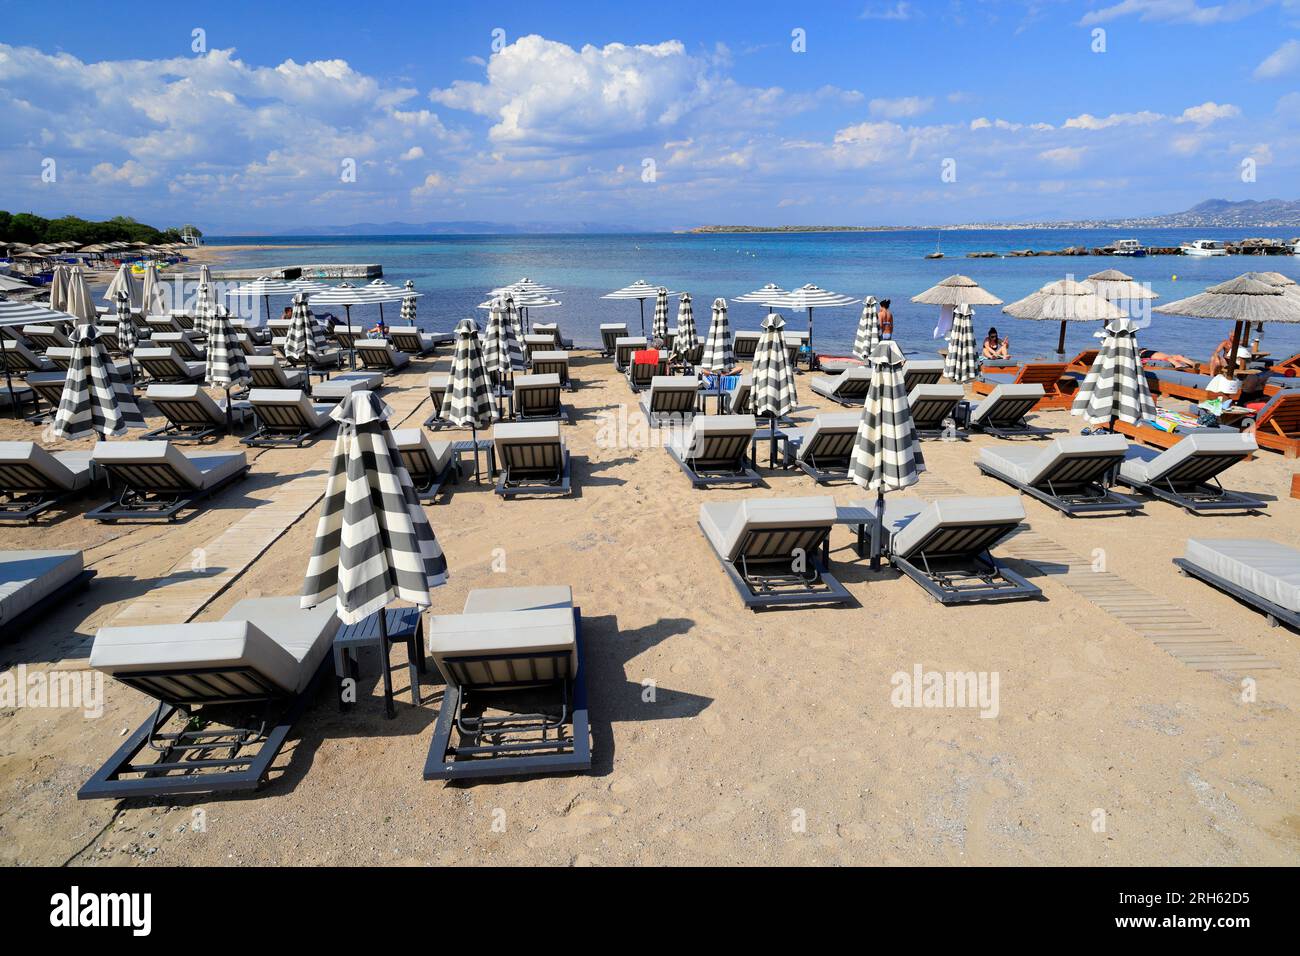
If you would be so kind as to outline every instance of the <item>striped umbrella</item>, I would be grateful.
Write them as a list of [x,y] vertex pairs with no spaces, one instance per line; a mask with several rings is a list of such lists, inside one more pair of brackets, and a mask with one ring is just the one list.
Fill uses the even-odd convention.
[[90,324],[78,326],[72,337],[72,355],[61,399],[53,420],[53,433],[56,437],[71,440],[96,434],[101,438],[124,435],[128,429],[146,427],[130,386],[110,358],[105,347],[99,340],[99,328]]
[[308,305],[306,293],[301,292],[294,296],[290,321],[283,349],[286,358],[309,367],[323,356],[328,349],[328,341],[326,335]]
[[893,340],[883,340],[871,353],[872,376],[868,389],[849,468],[851,480],[861,487],[877,491],[876,518],[872,536],[872,570],[878,569],[880,562],[880,530],[883,524],[885,492],[904,489],[918,482],[924,463],[904,384],[904,356]]
[[[659,288],[641,279],[628,286],[602,296],[607,299],[637,299],[640,307],[641,335],[645,335],[644,316],[644,302],[646,298],[657,297]],[[665,294],[674,295],[678,293],[670,291]]]
[[[382,610],[394,599],[428,607],[430,590],[447,582],[447,563],[404,465],[388,422],[393,410],[372,392],[361,389],[339,403],[330,414],[339,424],[312,552],[305,578],[300,606],[308,608],[333,599],[341,622],[353,625]],[[381,635],[386,633],[386,614],[379,614]]]
[[777,303],[790,293],[774,283],[767,283],[761,288],[739,296],[733,297],[732,301],[738,303],[754,303],[766,305],[770,313]]
[[947,338],[948,345],[944,368],[944,374],[952,383],[963,384],[972,380],[977,376],[980,366],[979,352],[977,348],[973,323],[973,311],[969,305],[959,305],[954,310],[954,319],[952,327]]
[[488,380],[476,326],[472,319],[460,321],[455,331],[456,341],[450,372],[450,382],[443,401],[442,418],[459,428],[470,427],[475,445],[475,482],[480,481],[477,459],[477,430],[488,426],[498,417]]
[[852,352],[860,361],[867,362],[873,350],[880,340],[879,311],[879,304],[874,296],[867,296],[863,301],[863,308]]
[[403,296],[399,315],[403,325],[415,326],[417,318],[417,295],[415,291],[413,280],[406,280],[403,291]]
[[771,431],[770,464],[775,466],[776,446],[776,420],[788,415],[796,405],[797,395],[793,371],[783,337],[784,319],[777,313],[769,313],[761,324],[762,332],[756,346],[752,368],[752,398],[756,415],[769,417]]
[[733,368],[736,362],[727,313],[726,300],[720,297],[714,299],[711,319],[700,364],[701,368],[715,372],[718,408],[721,409],[722,373]]
[[1139,325],[1136,319],[1127,316],[1107,322],[1106,335],[1099,348],[1097,357],[1080,387],[1071,409],[1071,414],[1082,417],[1091,425],[1105,424],[1111,428],[1116,420],[1135,425],[1155,417],[1156,409],[1141,364],[1136,335]]
[[803,309],[807,311],[808,327],[807,345],[809,349],[810,367],[815,367],[816,363],[812,350],[813,342],[813,313],[815,308],[832,308],[855,304],[858,300],[848,296],[828,291],[810,283],[792,291],[782,297],[773,300],[772,304],[778,308]]
[[145,267],[141,297],[141,314],[145,317],[167,314],[161,285],[155,265],[151,262]]
[[135,377],[133,354],[139,343],[138,332],[131,316],[130,294],[123,288],[116,294],[117,339],[120,347],[127,355],[133,381]]
[[118,291],[126,291],[133,301],[137,298],[137,290],[129,265],[123,264],[119,268],[110,283],[103,298],[110,303],[115,303]]
[[215,304],[213,300],[210,267],[205,263],[201,268],[194,313],[194,331],[199,334],[206,335],[210,320],[215,310]]
[[251,383],[252,378],[246,356],[238,340],[228,315],[224,312],[212,314],[209,320],[207,332],[205,382],[209,387],[225,387],[227,428],[231,427],[232,417],[231,387],[237,385]]
[[515,293],[507,293],[504,297],[505,316],[508,323],[511,327],[516,340],[521,344],[526,331]]
[[693,315],[692,299],[689,293],[683,292],[680,297],[677,319],[677,327],[673,345],[674,352],[680,357],[683,363],[691,366],[694,353],[699,347],[698,333]]
[[498,298],[490,312],[483,345],[483,360],[486,371],[493,376],[498,386],[502,385],[513,372],[525,368],[520,343],[515,337],[513,326],[507,319],[504,299]]
[[668,288],[660,286],[656,292],[656,302],[652,322],[652,340],[667,341],[669,331],[668,324]]

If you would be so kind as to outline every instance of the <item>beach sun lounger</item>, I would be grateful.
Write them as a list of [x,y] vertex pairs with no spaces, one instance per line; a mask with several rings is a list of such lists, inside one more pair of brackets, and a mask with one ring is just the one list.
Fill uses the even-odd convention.
[[178,322],[171,316],[164,316],[150,315],[145,317],[146,326],[151,330],[153,335],[173,333],[179,333],[184,331]]
[[558,375],[550,374],[515,375],[513,387],[513,401],[515,418],[520,421],[549,421],[568,420],[567,412],[561,401],[561,383]]
[[530,367],[533,375],[557,375],[562,386],[569,390],[573,390],[574,386],[570,376],[568,351],[539,351],[532,353]]
[[1256,415],[1253,430],[1254,437],[1259,446],[1282,452],[1286,458],[1296,458],[1300,453],[1300,391],[1288,390],[1276,393]]
[[174,519],[182,510],[192,507],[232,482],[245,476],[250,468],[243,452],[195,451],[185,454],[167,441],[98,441],[91,456],[94,464],[106,473],[110,486],[120,488],[117,498],[86,513],[85,518],[109,523],[121,520]]
[[101,628],[95,636],[89,666],[159,701],[155,710],[78,792],[79,799],[116,798],[255,790],[270,771],[294,725],[308,707],[329,668],[329,651],[339,623],[332,603],[301,610],[299,596],[248,599],[235,604],[221,621]]
[[[896,568],[923,587],[933,598],[943,604],[1029,599],[1040,596],[1041,590],[993,558],[989,550],[1013,532],[1025,518],[1024,506],[1016,496],[943,498],[932,502],[910,497],[887,496],[880,538],[882,552]],[[854,502],[851,507],[863,509],[870,516],[860,530],[861,538],[869,538],[875,526],[874,501]]]
[[823,413],[816,416],[811,424],[802,428],[784,430],[787,437],[787,464],[795,464],[821,485],[838,480],[847,480],[849,465],[861,417],[859,413]]
[[920,437],[926,438],[957,434],[958,407],[964,399],[964,389],[959,385],[924,384],[910,389],[908,399],[914,424]]
[[752,361],[755,355],[761,333],[756,331],[738,330],[733,333],[733,350],[737,362]]
[[970,429],[1003,438],[1014,436],[1040,436],[1049,434],[1052,430],[1030,425],[1026,417],[1037,405],[1043,394],[1042,385],[998,385],[991,393],[969,411],[967,425]]
[[393,348],[386,339],[357,339],[355,343],[356,355],[366,367],[381,370],[385,375],[405,369],[409,364],[410,360],[408,355]]
[[756,487],[762,484],[762,477],[750,466],[750,449],[757,423],[753,415],[694,415],[689,427],[678,430],[664,447],[667,452],[690,479],[694,487],[701,488],[719,484],[746,484]]
[[[1073,400],[1073,395],[1061,389],[1066,372],[1066,363],[1031,363],[1023,366],[1013,373],[1009,371],[984,371],[979,379],[972,383],[972,389],[975,395],[988,396],[1000,385],[1041,385],[1044,393],[1035,406],[1040,409],[1068,408]],[[1070,387],[1074,388],[1075,380],[1069,379]]]
[[254,388],[249,393],[249,399],[255,418],[255,431],[240,441],[252,447],[276,447],[293,445],[301,447],[310,442],[315,435],[334,423],[330,416],[331,405],[312,402],[306,393],[297,389],[268,389]]
[[[144,395],[168,421],[168,425],[143,434],[142,439],[185,440],[203,442],[210,438],[215,439],[227,431],[227,416],[224,402],[214,401],[199,385],[169,384],[150,384]],[[251,405],[245,401],[233,401],[230,419],[232,425],[241,423],[252,415]]]
[[204,362],[206,358],[206,350],[194,342],[189,332],[156,333],[150,341],[157,347],[174,349],[181,359],[188,362]]
[[628,336],[628,326],[624,323],[602,323],[599,327],[602,343],[601,356],[607,358],[614,356],[617,340]]
[[699,525],[747,608],[754,610],[765,607],[812,604],[845,604],[853,600],[840,583],[825,568],[826,545],[837,515],[834,500],[829,497],[805,497],[797,498],[736,500],[701,504]]
[[734,388],[728,391],[726,408],[729,414],[753,414],[752,389],[752,375],[744,374],[739,377]]
[[29,342],[31,346],[41,351],[56,347],[69,348],[72,344],[68,338],[59,328],[49,325],[27,325],[22,327],[22,335]]
[[944,363],[943,359],[931,359],[919,360],[915,359],[906,361],[904,365],[904,390],[910,394],[914,389],[920,386],[938,384],[943,375]]
[[446,684],[423,774],[425,779],[465,779],[582,771],[590,768],[591,758],[581,610],[573,605],[571,588],[563,586],[476,589],[469,593],[461,615],[432,615],[427,647]]
[[700,380],[695,376],[656,376],[651,379],[649,390],[640,396],[639,404],[651,427],[658,427],[662,424],[683,425],[692,418],[698,408]]
[[273,356],[248,356],[247,361],[251,376],[251,387],[269,389],[304,389],[308,387],[309,375],[303,370],[285,370]]
[[1198,578],[1250,605],[1265,614],[1270,627],[1282,623],[1300,631],[1300,549],[1266,539],[1188,539],[1183,557],[1173,560],[1182,573]]
[[393,434],[404,465],[411,477],[417,494],[422,502],[428,503],[434,501],[448,481],[459,481],[460,467],[452,442],[430,442],[422,429],[394,429]]
[[90,451],[81,450],[50,452],[31,441],[1,441],[0,446],[0,522],[34,522],[39,515],[63,501],[87,492],[93,482]]
[[46,349],[44,356],[48,361],[52,363],[53,367],[65,372],[69,370],[73,359],[74,351],[73,347],[64,347],[58,346]]
[[425,356],[435,351],[438,343],[433,336],[427,335],[414,326],[400,326],[398,327],[389,327],[387,331],[388,339],[392,344],[394,348],[404,353]]
[[507,499],[523,494],[548,494],[569,495],[571,491],[570,456],[561,437],[559,422],[502,423],[493,427],[493,444],[500,473],[495,489],[496,493]]
[[656,376],[666,376],[668,372],[668,353],[664,350],[660,350],[658,362],[653,364],[649,362],[633,362],[628,366],[627,375],[629,385],[633,392],[637,393],[649,387]]
[[643,336],[625,336],[617,337],[615,344],[615,366],[620,371],[626,371],[632,360],[633,352],[647,348],[647,339]]
[[1072,517],[1084,514],[1136,513],[1144,509],[1141,502],[1110,490],[1107,486],[1108,476],[1123,462],[1129,446],[1124,436],[1109,434],[1056,438],[1048,444],[987,447],[981,449],[976,465],[982,473],[1011,485]]
[[833,377],[818,376],[811,379],[809,383],[812,390],[818,394],[845,406],[862,406],[871,382],[871,370],[866,367],[857,367],[848,369]]
[[377,371],[357,371],[337,374],[331,378],[316,384],[311,391],[313,401],[324,403],[341,401],[351,395],[354,391],[363,390],[378,391],[383,387],[384,377],[382,373]]
[[85,569],[81,550],[0,550],[0,638],[16,635],[20,630],[36,624],[67,600],[71,594],[85,587],[96,572]]
[[531,332],[538,335],[548,335],[553,339],[551,349],[561,351],[573,348],[573,341],[562,336],[558,323],[532,323]]
[[446,392],[450,386],[450,373],[437,373],[428,376],[427,383],[431,401],[432,411],[429,417],[424,421],[423,426],[435,430],[450,427],[450,423],[441,418],[440,415]]
[[331,334],[342,349],[353,349],[359,340],[364,340],[367,334],[367,330],[365,326],[339,324],[334,327]]
[[[42,412],[37,405],[37,411],[28,417],[31,421],[49,419],[58,408],[66,382],[66,371],[40,372],[28,373],[25,377],[25,382],[37,398],[48,406],[48,410]],[[0,381],[0,394],[5,391],[3,383]]]
[[1256,497],[1223,489],[1217,476],[1236,463],[1248,460],[1258,447],[1250,433],[1207,433],[1191,433],[1167,450],[1158,450],[1136,445],[1130,446],[1116,480],[1128,487],[1172,503],[1194,514],[1228,510],[1254,512],[1263,511],[1268,503]]
[[524,335],[520,344],[525,362],[531,362],[531,357],[534,352],[546,352],[553,351],[557,348],[554,336],[549,333],[534,333]]
[[0,339],[0,356],[8,370],[12,373],[20,374],[57,371],[57,367],[52,361],[36,354],[30,350],[26,344],[12,339]]
[[169,347],[151,347],[137,348],[134,354],[135,361],[149,377],[152,381],[162,383],[190,383],[202,379],[205,373],[205,366],[203,362],[189,362],[182,360],[175,350]]

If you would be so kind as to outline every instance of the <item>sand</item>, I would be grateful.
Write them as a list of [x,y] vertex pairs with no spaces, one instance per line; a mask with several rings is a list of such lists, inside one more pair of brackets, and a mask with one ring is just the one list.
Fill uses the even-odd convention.
[[[1244,673],[1195,671],[1086,598],[1064,577],[1012,562],[1044,589],[1044,602],[944,608],[894,571],[872,572],[852,554],[848,530],[834,534],[833,569],[861,606],[754,614],[744,609],[695,524],[701,501],[830,493],[841,505],[865,496],[851,485],[820,490],[802,473],[765,470],[766,489],[696,491],[659,447],[601,447],[596,439],[601,414],[636,401],[610,363],[585,352],[575,354],[574,423],[563,428],[574,454],[575,497],[505,501],[470,481],[427,511],[451,566],[451,583],[433,593],[435,611],[455,612],[473,587],[569,583],[583,610],[594,749],[590,774],[449,786],[420,779],[442,686],[427,677],[423,708],[410,704],[405,666],[397,666],[398,717],[384,720],[374,656],[364,660],[361,702],[342,715],[327,692],[310,708],[264,789],[248,796],[124,802],[76,800],[76,790],[153,708],[143,694],[107,681],[105,716],[90,720],[77,711],[27,708],[0,712],[0,864],[148,865],[351,864],[1294,864],[1300,860],[1300,805],[1295,742],[1300,736],[1300,646],[1295,635],[1196,580],[1180,577],[1171,564],[1188,536],[1261,536],[1300,546],[1300,502],[1286,497],[1296,464],[1268,451],[1230,472],[1228,486],[1277,498],[1265,516],[1193,517],[1157,501],[1142,516],[1072,520],[1026,499],[1032,541],[1088,560],[1102,548],[1108,571],[1281,666]],[[0,645],[2,667],[83,669],[94,633],[247,513],[274,500],[287,481],[324,469],[332,441],[304,449],[251,451],[252,477],[188,520],[174,525],[105,526],[72,515],[37,528],[0,528],[0,548],[79,547],[98,576],[89,588],[18,640]],[[222,593],[208,594],[196,619],[217,619],[239,598],[297,592],[316,523],[312,506]],[[972,710],[893,707],[892,675],[924,670],[997,672],[999,714],[989,719]],[[972,465],[985,437],[928,444],[920,495],[1008,493]],[[389,379],[388,399],[412,427],[428,416],[424,374],[448,367],[445,355]],[[826,408],[799,376],[804,419]],[[3,420],[0,438],[33,437],[36,428]],[[1044,419],[1077,431],[1077,421],[1057,411]],[[1241,681],[1255,679],[1256,699],[1244,703]]]

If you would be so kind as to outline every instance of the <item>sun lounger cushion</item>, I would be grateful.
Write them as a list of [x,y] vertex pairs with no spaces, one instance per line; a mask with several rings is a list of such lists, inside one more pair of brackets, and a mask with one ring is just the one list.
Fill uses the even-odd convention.
[[[544,606],[526,609],[478,610],[459,615],[432,615],[429,623],[428,650],[439,669],[446,677],[452,670],[445,659],[472,656],[490,656],[498,659],[462,665],[455,670],[472,685],[481,687],[520,682],[522,667],[510,668],[512,655],[565,654],[569,657],[568,674],[575,673],[577,666],[576,634],[572,606],[556,606],[543,595],[537,595],[547,602]],[[531,661],[529,674],[542,681],[554,679],[557,675],[553,661],[542,658]],[[484,598],[474,603],[476,607],[494,604],[512,605],[528,603],[534,596],[521,594],[514,597]],[[504,590],[524,592],[548,592],[568,589],[529,588]]]
[[378,372],[350,372],[336,375],[329,379],[315,385],[312,390],[312,398],[327,401],[338,401],[347,397],[353,392],[359,390],[377,390],[383,386],[383,374]]
[[1158,480],[1197,454],[1216,453],[1234,453],[1246,456],[1257,450],[1258,446],[1252,435],[1233,431],[1206,431],[1189,434],[1166,451],[1139,445],[1130,446],[1120,470],[1121,477],[1141,483],[1150,483]]
[[[657,399],[661,403],[666,402],[671,408],[668,412],[656,411],[656,414],[670,413],[675,414],[694,414],[695,400],[699,393],[700,379],[695,376],[666,376],[656,375],[652,377],[649,390],[640,396],[640,404],[642,411],[648,415],[655,409]],[[681,399],[686,408],[678,408],[678,400],[683,394],[691,396],[689,400]],[[660,410],[664,409],[666,405],[660,404]]]
[[394,429],[392,433],[399,452],[423,451],[431,461],[434,474],[440,474],[451,462],[453,455],[453,443],[448,441],[431,442],[422,428],[413,428],[409,429]]
[[474,589],[467,597],[463,610],[464,614],[541,609],[546,608],[571,608],[573,603],[572,590],[569,586],[540,586]]
[[410,360],[407,354],[393,349],[386,339],[358,339],[355,343],[355,348],[358,355],[369,364],[370,362],[395,369],[401,369],[408,365]]
[[0,349],[9,354],[6,360],[13,369],[31,369],[47,371],[55,368],[54,364],[46,358],[38,355],[31,351],[24,343],[13,340],[6,339],[0,342]]
[[1041,384],[1018,385],[1014,384],[1000,384],[981,402],[971,411],[970,420],[971,424],[977,424],[989,417],[991,412],[995,411],[1004,400],[1018,399],[1023,400],[1032,399],[1036,401],[1044,397],[1045,392]]
[[493,441],[499,450],[504,446],[515,444],[548,443],[561,444],[559,422],[549,422],[500,423],[493,426]]
[[[754,499],[719,502],[708,502],[701,505],[699,519],[702,529],[719,554],[728,560],[734,561],[740,556],[747,532],[767,529],[830,528],[836,519],[835,499],[825,496],[772,499]],[[752,557],[772,557],[772,554],[757,554]]]
[[1058,461],[1068,457],[1099,455],[1115,456],[1118,461],[1128,449],[1127,439],[1121,435],[1090,435],[1058,438],[1049,443],[1037,446],[1023,445],[1010,445],[992,446],[981,449],[979,461],[1005,476],[1026,485],[1033,485],[1043,478]]
[[[886,500],[884,528],[891,536],[890,552],[900,557],[907,558],[939,527],[976,527],[994,525],[1005,525],[1013,527],[1025,519],[1025,511],[1018,495],[988,497],[951,497],[928,502],[918,498],[889,496]],[[874,502],[855,502],[859,507],[874,507]]]
[[1188,539],[1184,557],[1189,562],[1287,610],[1300,613],[1300,551],[1287,545],[1265,539]]
[[784,430],[790,440],[798,445],[798,457],[802,459],[811,450],[816,450],[819,436],[849,433],[856,434],[862,417],[859,413],[823,413],[816,416],[811,424],[802,428]]
[[293,408],[303,423],[310,427],[320,426],[328,422],[333,405],[312,402],[305,392],[297,389],[269,389],[255,388],[249,391],[249,400],[255,410],[260,406],[288,406]]
[[79,575],[84,569],[82,552],[78,550],[23,550],[19,551],[0,551],[0,625],[5,625]]
[[93,448],[93,462],[106,467],[138,465],[166,465],[186,485],[195,491],[210,488],[239,472],[247,466],[246,456],[241,452],[215,451],[194,451],[183,454],[179,448],[166,441],[98,441]]
[[[0,489],[13,492],[26,490],[71,492],[87,487],[91,479],[91,452],[84,450],[50,452],[34,442],[22,441],[0,441]],[[34,488],[30,482],[30,471],[38,472],[44,487]]]
[[692,417],[690,429],[679,429],[668,443],[684,458],[693,457],[699,446],[706,438],[735,435],[752,435],[757,427],[757,419],[752,415],[696,415]]
[[[198,669],[243,667],[252,670],[287,693],[303,691],[330,648],[339,623],[333,602],[302,610],[299,596],[248,599],[235,604],[219,622],[101,628],[96,635],[90,658],[91,667],[113,676],[144,672],[175,671],[179,680]],[[249,688],[233,684],[232,697]]]
[[936,374],[942,375],[945,364],[943,359],[917,359],[915,360],[907,360],[904,365],[904,375],[917,375],[926,374],[932,376]]
[[825,397],[838,397],[840,388],[851,381],[871,381],[871,371],[869,367],[860,366],[847,369],[836,376],[830,377],[819,376],[811,379],[810,384],[813,391]]
[[197,378],[205,373],[205,366],[203,362],[184,361],[173,348],[138,348],[134,353],[135,361],[140,364],[149,363],[167,363],[173,367],[174,371],[170,373],[177,377]]
[[[149,385],[144,396],[155,403],[171,403],[184,402],[192,406],[196,412],[214,425],[225,425],[225,407],[216,403],[199,385],[155,383]],[[187,421],[198,416],[185,416]],[[235,403],[237,407],[246,403]]]

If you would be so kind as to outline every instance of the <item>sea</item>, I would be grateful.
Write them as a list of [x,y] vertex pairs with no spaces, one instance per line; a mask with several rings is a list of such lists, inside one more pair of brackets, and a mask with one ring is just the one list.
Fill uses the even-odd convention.
[[[428,331],[449,331],[465,316],[484,322],[488,313],[479,307],[491,289],[527,277],[556,289],[560,306],[531,312],[533,321],[553,321],[581,347],[599,344],[599,323],[625,321],[633,335],[641,328],[642,309],[637,300],[607,300],[601,296],[640,279],[691,295],[699,335],[706,333],[714,298],[727,298],[731,329],[758,329],[768,309],[729,300],[771,282],[789,290],[808,283],[856,298],[892,299],[896,338],[907,354],[931,355],[944,343],[935,337],[939,308],[911,303],[910,298],[953,273],[966,274],[1008,304],[1049,282],[1118,267],[1159,294],[1155,304],[1182,298],[1250,270],[1277,271],[1300,281],[1300,258],[1291,256],[1019,257],[1006,257],[1011,250],[1057,250],[1070,246],[1100,247],[1120,238],[1135,238],[1145,246],[1173,247],[1196,238],[1232,240],[1261,235],[1291,238],[1286,230],[1170,230],[992,229],[943,231],[923,230],[835,233],[499,235],[206,237],[209,245],[243,245],[215,268],[253,269],[331,263],[381,264],[385,280],[398,285],[412,279],[419,292],[417,325]],[[1151,324],[1139,335],[1140,345],[1205,359],[1231,331],[1231,323],[1146,313],[1138,318]],[[1010,340],[1012,357],[1022,360],[1049,357],[1056,349],[1059,323],[1015,320],[994,306],[975,309],[976,334],[982,336],[991,325]],[[861,305],[815,310],[813,339],[818,352],[846,355],[851,349]],[[1266,326],[1260,349],[1279,357],[1300,351],[1300,324]],[[1065,344],[1068,355],[1093,345],[1101,323],[1070,323]],[[353,308],[354,324],[371,324],[380,317],[377,306]],[[804,312],[784,315],[791,329],[805,330],[809,318]],[[966,258],[967,252],[996,252],[998,258]],[[647,329],[653,314],[653,299],[643,303]],[[398,307],[389,305],[384,316],[392,325]],[[671,324],[675,324],[677,300],[671,300]],[[939,248],[944,259],[924,258]],[[276,314],[287,302],[270,302]]]

